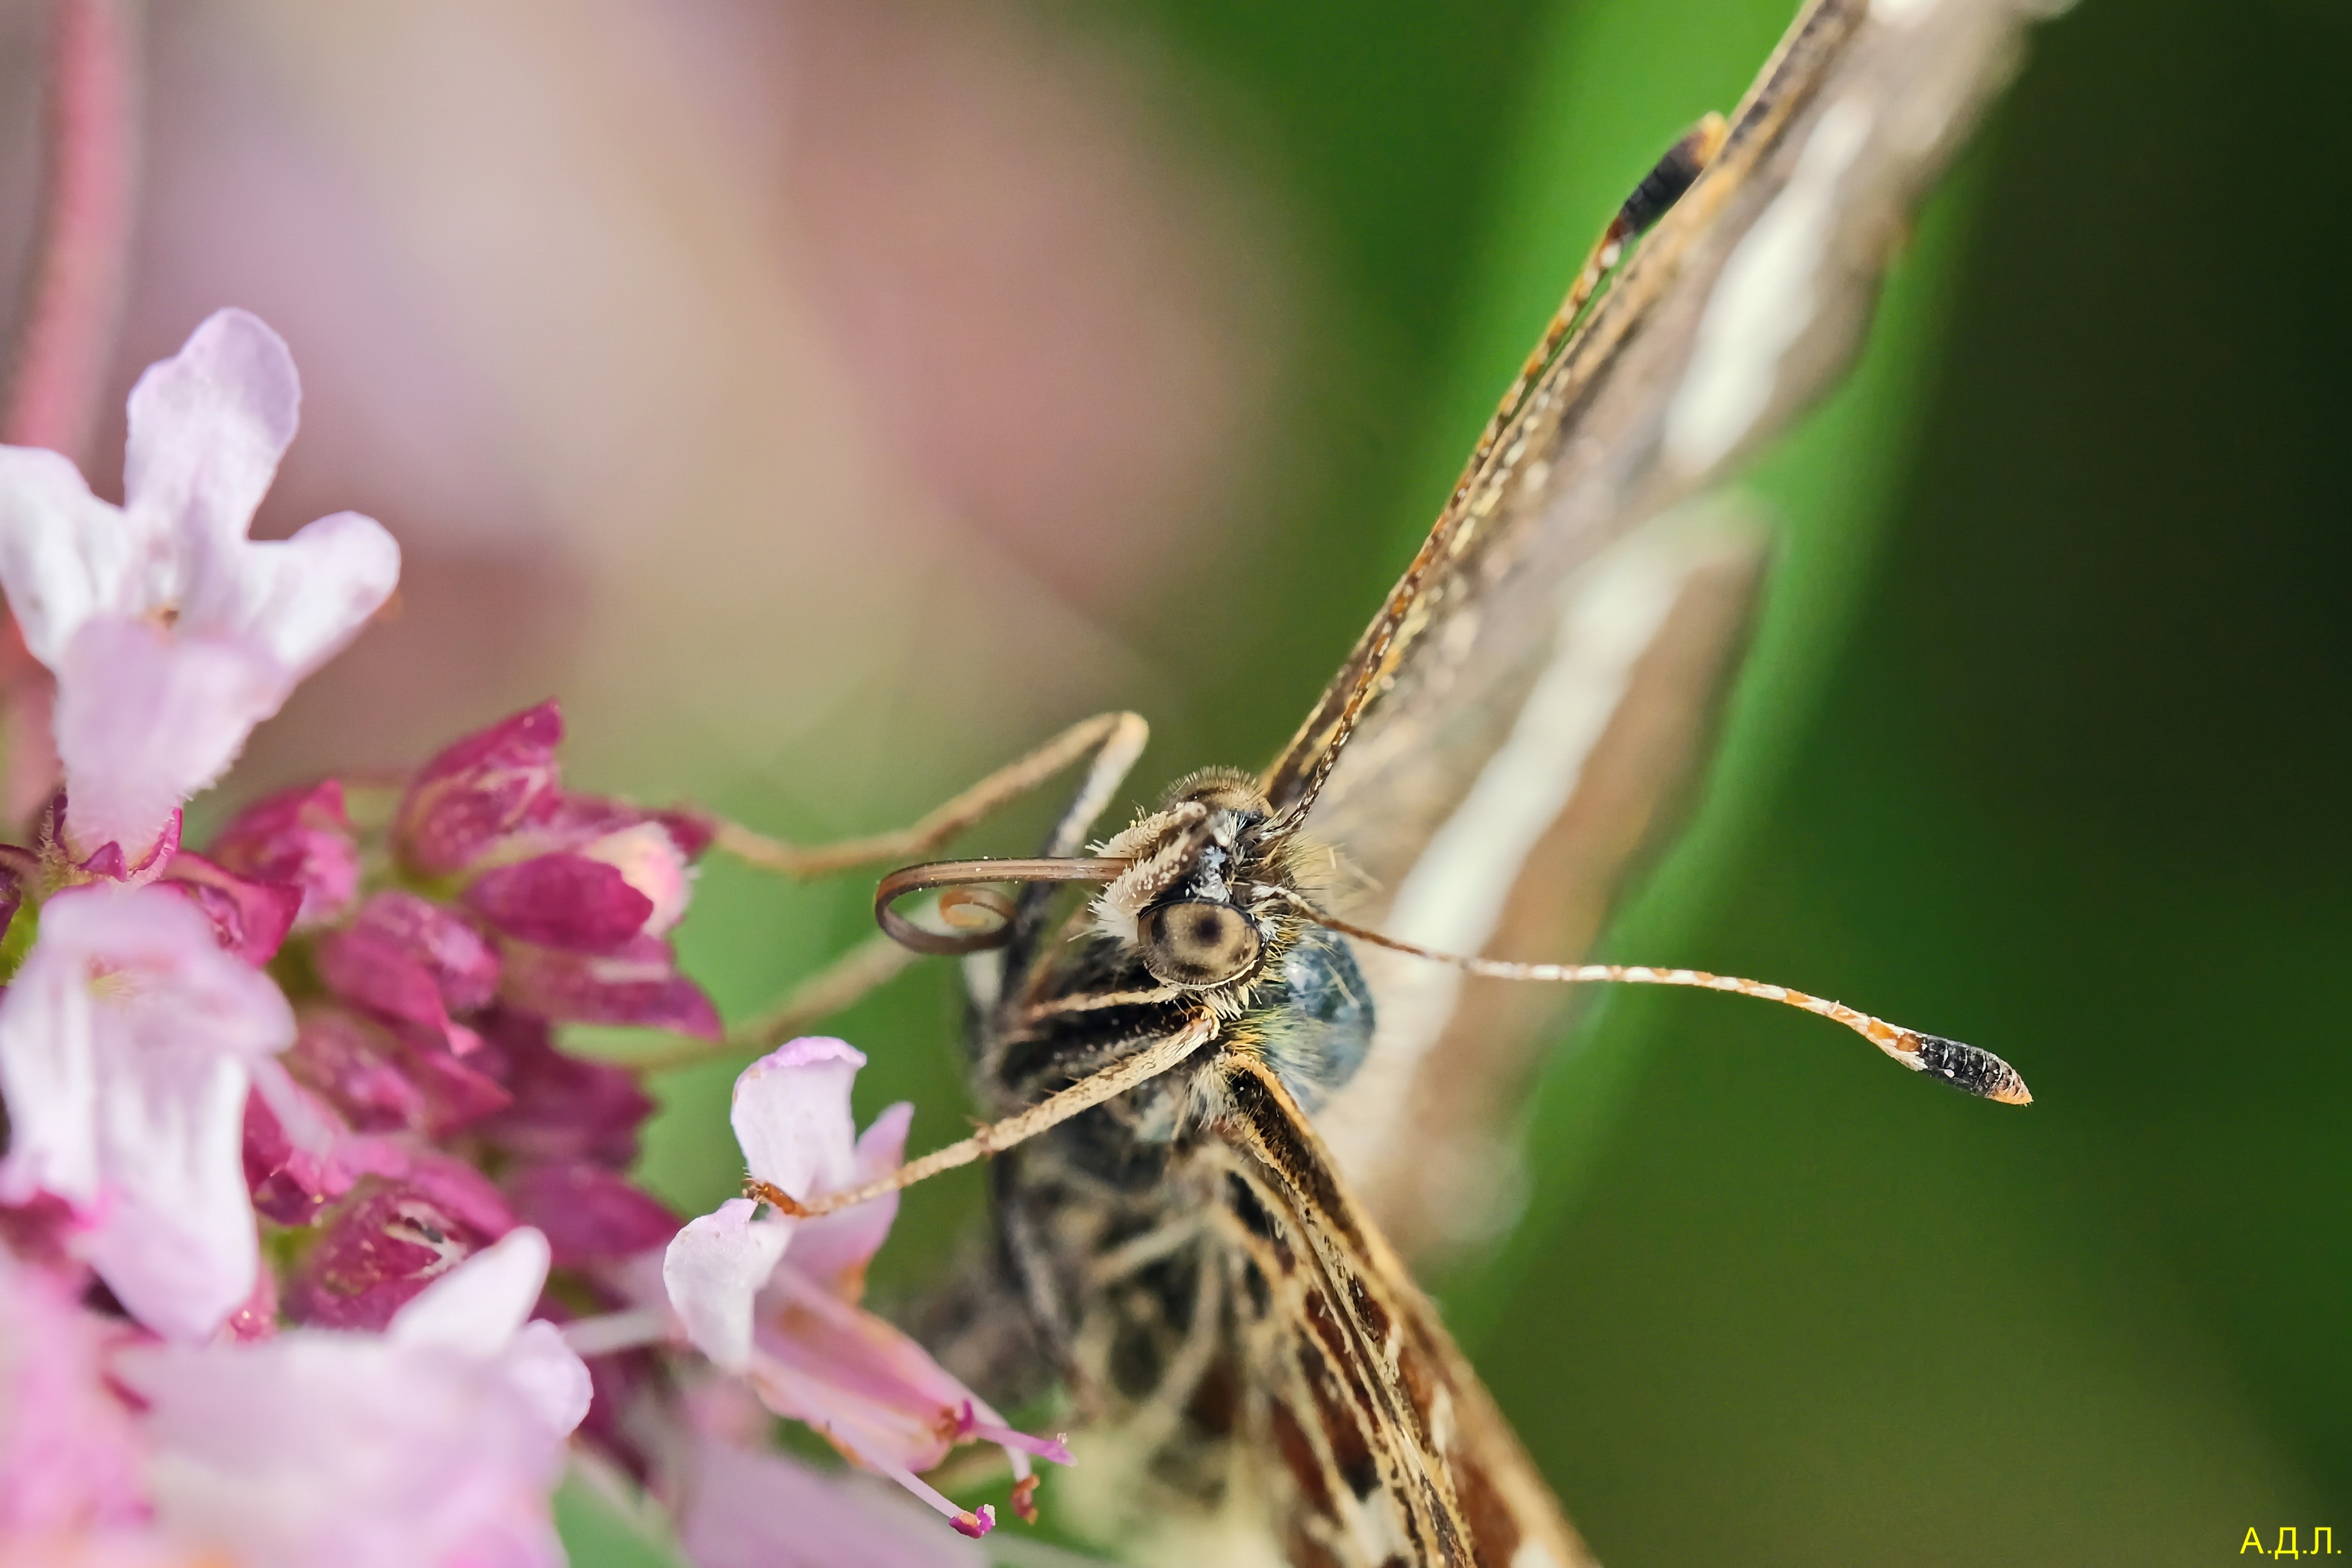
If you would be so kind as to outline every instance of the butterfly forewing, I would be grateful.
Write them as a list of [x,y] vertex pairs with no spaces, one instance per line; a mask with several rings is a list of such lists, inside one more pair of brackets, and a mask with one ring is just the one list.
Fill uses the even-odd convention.
[[[1424,548],[1263,782],[1276,805],[1305,795],[1328,769],[1308,820],[1337,862],[1333,899],[1350,918],[1439,948],[1565,962],[1576,958],[1703,752],[1686,731],[1656,735],[1633,720],[1596,728],[1591,745],[1556,750],[1549,776],[1507,778],[1535,696],[1568,686],[1627,702],[1650,700],[1626,675],[1653,652],[1685,660],[1676,695],[1702,715],[1739,646],[1745,606],[1721,591],[1740,572],[1738,543],[1683,537],[1685,604],[1656,619],[1656,642],[1635,649],[1562,637],[1579,595],[1614,592],[1625,555],[1820,393],[1848,362],[1913,207],[2012,68],[2022,26],[2050,6],[2010,0],[1819,0],[1806,8],[1737,113],[1717,160],[1649,234],[1522,403],[1462,476]],[[1553,995],[1498,1005],[1511,1016],[1472,1024],[1456,1013],[1489,988],[1384,960],[1366,962],[1384,1029],[1363,1079],[1326,1126],[1341,1166],[1413,1253],[1478,1226],[1478,1192],[1495,1192],[1493,1108],[1503,1107],[1567,999]],[[1458,826],[1493,841],[1495,785],[1558,801],[1557,831],[1519,835],[1517,858],[1485,866],[1471,902],[1395,904],[1463,881]],[[1454,1129],[1399,1139],[1398,1110],[1432,1089],[1463,1104]],[[1506,922],[1507,907],[1541,912],[1547,899],[1583,920]],[[1604,828],[1593,782],[1618,789]],[[1458,1183],[1422,1179],[1432,1167],[1470,1173]],[[1334,750],[1352,702],[1354,727]]]

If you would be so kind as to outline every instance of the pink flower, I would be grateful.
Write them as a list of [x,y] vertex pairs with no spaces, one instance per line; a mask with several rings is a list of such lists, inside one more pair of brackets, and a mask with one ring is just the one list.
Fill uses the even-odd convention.
[[259,1258],[242,1161],[244,1115],[253,1068],[293,1041],[294,1019],[287,1001],[265,975],[220,949],[211,924],[184,900],[161,889],[100,886],[57,895],[42,909],[39,938],[0,1001],[0,1091],[5,1091],[13,1142],[0,1167],[0,1201],[20,1203],[44,1191],[69,1203],[84,1229],[74,1243],[131,1313],[169,1339],[205,1339],[252,1293]]
[[115,843],[131,870],[151,859],[181,803],[215,781],[236,757],[254,726],[276,712],[299,682],[343,647],[387,599],[398,579],[399,550],[374,521],[348,511],[317,521],[284,542],[250,542],[246,532],[297,426],[299,382],[283,341],[250,313],[226,309],[203,321],[177,356],[149,367],[131,394],[122,508],[95,499],[70,461],[44,448],[0,447],[0,580],[29,649],[58,681],[53,725],[71,804],[66,837],[77,860]]
[[[1021,1482],[1030,1481],[1029,1455],[1069,1463],[1062,1445],[1022,1435],[938,1364],[915,1341],[858,1306],[867,1262],[886,1237],[898,1205],[894,1194],[813,1221],[761,1215],[751,1200],[734,1199],[681,1229],[665,1258],[664,1279],[673,1306],[694,1344],[721,1369],[745,1377],[768,1409],[814,1426],[854,1462],[888,1476],[975,1537],[993,1527],[993,1510],[963,1510],[919,1479],[960,1442],[978,1438],[1003,1445]],[[886,1110],[853,1145],[849,1094],[862,1055],[838,1039],[810,1037],[791,1042],[748,1068],[738,1079],[730,1119],[752,1175],[803,1200],[886,1173],[899,1163],[912,1107]]]
[[147,1515],[141,1479],[144,1447],[129,1411],[106,1390],[101,1374],[110,1342],[123,1338],[124,1325],[105,1323],[75,1303],[73,1289],[48,1272],[24,1266],[0,1247],[0,1542],[84,1536],[140,1525]]
[[589,1374],[551,1323],[526,1321],[546,1279],[548,1247],[537,1232],[520,1229],[447,1274],[400,1310],[382,1335],[296,1329],[255,1344],[146,1348],[124,1352],[118,1363],[122,1381],[150,1406],[145,1423],[153,1451],[147,1473],[158,1524],[174,1540],[215,1550],[246,1568],[560,1568],[564,1559],[550,1521],[548,1499],[562,1468],[564,1441],[588,1409]]
[[783,1458],[705,1438],[700,1445],[681,1510],[680,1540],[695,1568],[980,1568],[988,1560],[980,1548],[940,1532],[912,1507],[895,1506],[887,1492],[875,1496],[859,1479],[831,1477]]

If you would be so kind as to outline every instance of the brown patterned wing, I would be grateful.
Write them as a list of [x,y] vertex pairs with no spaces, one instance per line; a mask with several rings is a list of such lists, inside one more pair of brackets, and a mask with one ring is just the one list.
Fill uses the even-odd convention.
[[1262,1460],[1261,1479],[1285,1559],[1296,1568],[1573,1568],[1592,1562],[1484,1389],[1390,1247],[1363,1216],[1297,1104],[1263,1063],[1237,1052],[1223,1072],[1226,1103],[1212,1156],[1225,1164],[1224,1253],[1233,1270],[1242,1430]]
[[1715,161],[1654,228],[1520,404],[1483,440],[1421,551],[1263,784],[1277,811],[1302,812],[1339,762],[1339,739],[1476,700],[1547,637],[1561,584],[1612,542],[1701,489],[1817,396],[1848,363],[1912,209],[2014,66],[2022,28],[2053,7],[2047,0],[1809,0],[1735,113]]
[[[1691,527],[1687,507],[1833,382],[1850,360],[1914,207],[2013,66],[2022,33],[2044,0],[1810,0],[1736,112],[1716,160],[1651,231],[1519,404],[1483,442],[1412,565],[1264,782],[1270,799],[1335,854],[1331,898],[1348,916],[1433,947],[1559,962],[1578,956],[1705,749],[1707,705],[1737,657],[1759,546]],[[1474,1215],[1497,1165],[1490,1119],[1561,1005],[1554,997],[1500,1005],[1507,1017],[1465,1016],[1490,988],[1403,973],[1385,959],[1367,963],[1382,1032],[1358,1085],[1318,1116],[1341,1165],[1409,1254],[1422,1254]],[[1590,710],[1583,738],[1529,763],[1521,742],[1549,722],[1540,705],[1565,689]],[[1580,604],[1649,606],[1647,638],[1577,637]],[[1459,1100],[1417,1140],[1399,1141],[1397,1115],[1431,1091]],[[1517,834],[1455,832],[1497,822],[1494,799],[1549,816]],[[1680,703],[1662,730],[1640,708]]]

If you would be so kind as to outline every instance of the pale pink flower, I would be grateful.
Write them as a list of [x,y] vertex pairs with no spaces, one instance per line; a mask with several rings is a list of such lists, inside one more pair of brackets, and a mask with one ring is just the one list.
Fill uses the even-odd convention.
[[988,1559],[979,1547],[940,1530],[920,1512],[863,1478],[828,1476],[782,1457],[706,1438],[699,1444],[680,1510],[679,1540],[695,1568],[982,1568]]
[[318,520],[283,542],[251,542],[246,533],[297,426],[299,382],[284,342],[250,313],[225,309],[202,322],[178,355],[149,367],[131,394],[122,508],[96,499],[70,460],[40,447],[0,447],[0,581],[29,649],[58,679],[54,731],[70,800],[66,833],[74,857],[86,860],[114,842],[130,871],[151,860],[178,806],[225,772],[256,724],[275,713],[299,682],[342,647],[389,597],[398,578],[399,549],[377,522],[350,511]]
[[0,1083],[11,1124],[11,1145],[0,1167],[0,1202],[21,1203],[44,1191],[68,1202],[84,1228],[74,1243],[132,1315],[169,1339],[205,1339],[253,1292],[259,1256],[242,1161],[244,1115],[254,1068],[293,1041],[296,1025],[288,1003],[269,978],[221,949],[209,921],[186,900],[163,889],[100,885],[55,896],[42,910],[39,938],[0,1000]]
[[[690,1340],[719,1368],[744,1377],[770,1410],[814,1426],[853,1461],[895,1479],[971,1536],[984,1534],[995,1522],[992,1510],[963,1510],[919,1478],[961,1442],[978,1438],[1005,1447],[1024,1503],[1034,1486],[1029,1456],[1070,1462],[1061,1444],[1020,1434],[899,1330],[859,1307],[866,1264],[886,1237],[898,1205],[894,1194],[821,1219],[802,1221],[760,1213],[749,1199],[732,1200],[680,1229],[665,1259],[664,1284]],[[892,1106],[854,1142],[849,1089],[864,1056],[836,1038],[793,1040],[746,1069],[737,1081],[730,1120],[752,1175],[803,1201],[886,1173],[899,1164],[912,1107]]]
[[141,1476],[144,1447],[131,1413],[106,1387],[101,1375],[109,1345],[131,1331],[118,1321],[110,1324],[79,1307],[67,1280],[19,1262],[0,1247],[0,1542],[57,1542],[110,1534],[143,1525],[148,1512]]
[[216,1551],[243,1568],[560,1568],[565,1558],[550,1522],[549,1499],[562,1469],[565,1440],[588,1409],[589,1374],[551,1323],[527,1321],[544,1282],[549,1256],[543,1237],[523,1228],[478,1253],[404,1306],[381,1335],[296,1328],[257,1343],[133,1349],[119,1358],[122,1381],[149,1405],[145,1424],[154,1450],[147,1472],[158,1524],[173,1539]]

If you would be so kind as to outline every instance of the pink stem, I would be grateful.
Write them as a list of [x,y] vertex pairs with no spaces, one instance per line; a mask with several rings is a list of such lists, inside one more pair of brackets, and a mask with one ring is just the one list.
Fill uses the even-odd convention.
[[46,447],[79,460],[94,420],[122,304],[138,176],[138,11],[135,0],[52,0],[49,17],[47,132],[42,226],[18,334],[14,372],[0,434],[5,444]]
[[[13,373],[0,419],[0,443],[48,447],[80,461],[95,420],[121,312],[139,184],[140,0],[52,0],[49,9],[44,207],[17,334]],[[46,802],[60,775],[48,722],[54,690],[48,673],[33,661],[12,618],[0,632],[0,828],[22,826]]]

